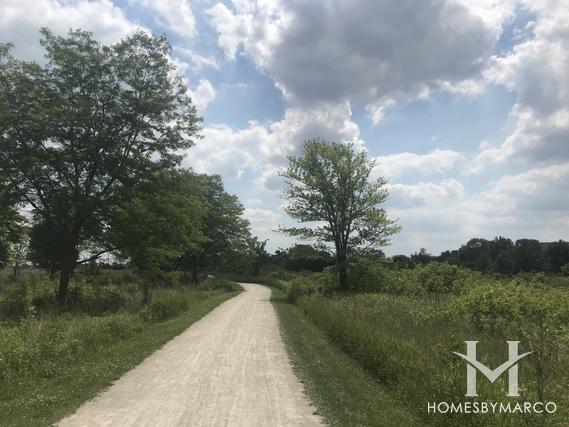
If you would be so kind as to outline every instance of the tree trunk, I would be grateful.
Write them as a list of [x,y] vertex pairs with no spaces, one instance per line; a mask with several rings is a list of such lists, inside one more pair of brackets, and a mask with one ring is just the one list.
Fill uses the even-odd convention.
[[67,304],[69,283],[74,271],[79,254],[77,249],[79,241],[79,236],[81,227],[79,223],[75,223],[70,232],[65,233],[66,235],[63,240],[65,246],[63,252],[63,258],[61,264],[59,287],[57,297],[57,301],[60,307],[64,308]]
[[69,284],[73,271],[73,267],[69,261],[63,263],[60,274],[59,285],[57,296],[57,302],[60,307],[64,307],[67,305],[67,301]]
[[51,280],[52,282],[55,278],[56,268],[54,266],[50,265],[48,269],[49,275],[50,282]]
[[150,285],[147,279],[145,277],[143,280],[143,305],[145,306],[149,304],[150,302]]
[[345,254],[339,253],[337,255],[337,263],[339,283],[340,290],[344,292],[348,290],[347,267],[347,258]]
[[16,280],[18,275],[20,271],[20,264],[17,262],[16,262],[13,267],[13,272],[12,276],[14,280]]
[[198,282],[198,271],[197,262],[193,264],[192,271],[192,282],[193,284],[197,284]]

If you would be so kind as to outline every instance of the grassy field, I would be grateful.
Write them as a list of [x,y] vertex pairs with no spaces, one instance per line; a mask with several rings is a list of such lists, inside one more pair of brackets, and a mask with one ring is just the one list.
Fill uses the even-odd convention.
[[[540,274],[515,277],[494,277],[443,265],[432,265],[408,271],[389,271],[376,267],[361,277],[359,293],[338,294],[327,285],[333,277],[328,272],[298,277],[285,284],[273,283],[284,287],[287,302],[295,302],[294,306],[281,304],[279,311],[284,319],[283,328],[295,356],[310,366],[310,359],[319,360],[324,367],[299,369],[308,384],[324,384],[308,388],[315,394],[320,407],[332,408],[341,401],[322,378],[325,367],[333,363],[319,356],[318,350],[310,357],[304,356],[309,350],[297,342],[304,333],[299,322],[331,342],[361,368],[366,378],[380,386],[381,390],[396,398],[402,408],[428,425],[493,426],[519,426],[566,425],[569,418],[569,397],[566,386],[569,382],[569,292],[565,286],[567,279]],[[507,340],[520,340],[520,352],[534,351],[519,364],[520,398],[506,397],[507,375],[503,375],[493,384],[478,374],[478,401],[511,403],[540,401],[557,403],[557,412],[551,415],[521,414],[432,414],[427,411],[428,402],[464,402],[466,389],[466,363],[450,352],[466,353],[466,340],[479,341],[477,359],[493,369],[508,359]],[[350,396],[358,392],[350,391],[345,400],[355,414],[367,413],[369,392],[351,401]],[[383,420],[366,415],[370,425],[392,425],[391,418],[398,420],[397,415],[389,415]],[[294,320],[286,320],[286,312],[294,312],[298,319],[296,330],[290,326]],[[333,414],[331,418],[350,424],[350,417]],[[334,372],[343,375],[342,364],[337,364]]]
[[18,321],[10,321],[0,327],[0,426],[34,426],[49,425],[77,408],[82,402],[91,398],[98,392],[164,344],[221,303],[235,295],[238,291],[220,290],[190,290],[176,289],[155,295],[151,304],[144,309],[131,313],[123,311],[99,316],[72,313],[38,316],[32,311]]
[[281,324],[281,330],[296,372],[303,383],[309,396],[316,406],[318,411],[331,426],[419,426],[423,423],[397,400],[393,398],[391,393],[371,377],[359,364],[330,342],[326,335],[304,316],[300,309],[286,300],[281,290],[273,288],[273,302],[278,313]]

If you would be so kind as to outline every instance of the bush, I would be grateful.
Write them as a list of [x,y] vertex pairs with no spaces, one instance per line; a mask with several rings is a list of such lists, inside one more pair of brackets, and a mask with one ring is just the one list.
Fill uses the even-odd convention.
[[17,326],[0,328],[0,381],[4,381],[29,376],[51,377],[56,376],[66,370],[73,369],[76,364],[77,353],[91,348],[94,350],[117,339],[124,339],[143,329],[140,317],[134,315],[118,314],[103,317],[73,316],[60,316],[48,319],[37,319],[34,308],[28,310],[26,315]]
[[569,277],[569,263],[564,265],[561,268],[561,274],[564,276]]
[[[564,277],[525,273],[509,280],[489,276],[447,264],[432,263],[409,270],[389,269],[379,265],[358,263],[351,268],[352,279],[359,279],[358,289],[368,293],[336,296],[317,291],[319,275],[294,280],[289,284],[289,299],[297,303],[318,327],[370,372],[377,380],[394,387],[404,400],[414,402],[441,401],[459,401],[464,398],[465,364],[450,351],[464,352],[464,340],[478,340],[482,361],[489,366],[499,366],[507,357],[506,339],[521,341],[522,350],[535,352],[520,367],[520,376],[524,382],[519,401],[556,401],[560,410],[546,420],[533,415],[473,416],[462,415],[452,416],[441,414],[431,416],[425,421],[438,425],[552,425],[568,417],[569,398],[565,389],[569,379],[569,291],[563,285]],[[505,379],[501,377],[495,384],[485,381],[479,381],[479,394],[487,400],[504,401]],[[383,291],[370,294],[370,290]],[[428,381],[417,381],[428,377]]]
[[149,321],[159,321],[168,319],[174,317],[188,309],[188,294],[182,296],[178,293],[172,292],[165,293],[153,299],[140,313],[142,318]]
[[298,299],[304,296],[310,296],[319,294],[323,294],[324,289],[323,285],[317,280],[311,276],[306,277],[300,276],[295,278],[289,282],[286,288],[286,293],[288,301],[292,303],[296,303]]
[[238,291],[242,288],[236,283],[223,278],[207,277],[206,279],[199,282],[197,286],[198,290],[205,290],[209,291],[216,290],[221,290],[227,292]]

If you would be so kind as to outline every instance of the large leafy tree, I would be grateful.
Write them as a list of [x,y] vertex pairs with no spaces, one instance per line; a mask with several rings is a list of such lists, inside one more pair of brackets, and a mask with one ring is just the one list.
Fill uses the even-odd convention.
[[145,299],[148,299],[148,285],[157,281],[163,272],[171,270],[176,266],[177,261],[185,252],[197,250],[206,239],[203,233],[207,208],[197,193],[194,177],[191,173],[183,171],[167,171],[156,175],[151,181],[136,187],[128,199],[114,209],[110,237],[121,255],[129,260],[146,279],[144,283]]
[[351,145],[328,142],[319,138],[305,142],[301,155],[297,157],[289,156],[289,167],[282,174],[286,181],[283,197],[289,201],[285,211],[293,218],[301,222],[313,223],[313,226],[286,228],[282,230],[290,235],[332,244],[334,247],[340,287],[344,290],[348,288],[347,267],[350,258],[362,251],[383,246],[389,243],[389,236],[399,231],[400,227],[392,220],[388,218],[385,210],[379,206],[387,199],[386,179],[382,178],[372,179],[371,175],[376,163],[367,159],[365,152],[356,153]]
[[198,280],[199,273],[206,269],[225,269],[235,267],[234,263],[239,263],[242,256],[247,251],[250,237],[249,221],[243,217],[244,208],[236,196],[226,192],[221,179],[218,175],[209,175],[194,174],[193,178],[196,190],[196,194],[201,200],[205,210],[203,229],[204,238],[200,245],[189,250],[180,258],[179,267],[185,269],[191,270],[194,282]]
[[66,304],[68,284],[77,262],[81,262],[82,247],[96,247],[105,250],[105,241],[110,211],[131,188],[159,171],[172,168],[180,162],[177,152],[191,146],[199,130],[199,118],[181,78],[174,76],[174,67],[169,56],[171,48],[165,37],[157,37],[138,32],[111,46],[104,46],[97,42],[89,32],[72,31],[65,37],[57,36],[43,28],[41,42],[46,52],[46,66],[16,60],[10,56],[8,46],[0,47],[0,170],[7,180],[7,189],[33,210],[34,217],[45,223],[56,224],[57,235],[50,236],[59,243],[60,275],[58,297],[60,304]]

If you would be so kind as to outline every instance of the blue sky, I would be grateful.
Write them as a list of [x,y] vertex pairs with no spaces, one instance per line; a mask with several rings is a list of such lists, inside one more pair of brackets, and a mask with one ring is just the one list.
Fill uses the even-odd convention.
[[269,248],[286,247],[295,241],[273,230],[292,221],[281,210],[279,169],[286,165],[286,156],[297,154],[305,138],[322,137],[353,145],[379,161],[375,173],[389,178],[388,214],[400,220],[403,230],[386,250],[389,254],[414,252],[423,247],[434,253],[457,247],[471,237],[530,237],[542,240],[569,239],[567,191],[569,168],[569,0],[351,0],[230,0],[222,2],[214,0],[0,0],[0,41],[14,41],[16,57],[41,61],[42,53],[36,37],[42,25],[62,34],[70,28],[90,29],[105,43],[113,43],[138,28],[167,35],[173,46],[172,60],[185,78],[202,117],[204,137],[188,153],[184,165],[198,171],[221,174],[228,190],[240,196],[255,234],[269,240]]

